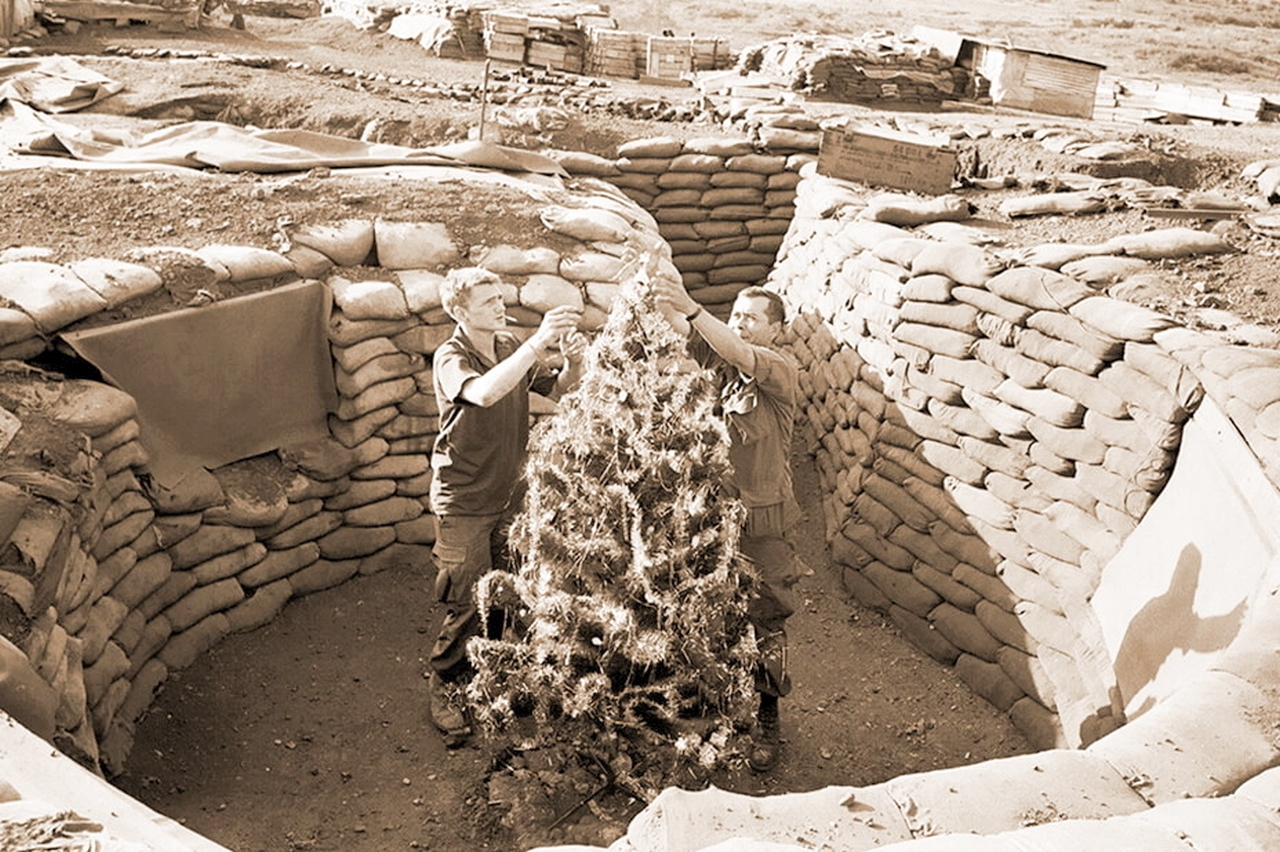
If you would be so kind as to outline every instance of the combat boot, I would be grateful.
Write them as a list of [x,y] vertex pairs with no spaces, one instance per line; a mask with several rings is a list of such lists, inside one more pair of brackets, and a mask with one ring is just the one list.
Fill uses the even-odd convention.
[[446,684],[434,671],[430,676],[428,688],[429,708],[433,723],[441,732],[443,740],[447,748],[457,748],[465,744],[472,732],[471,727],[464,713],[452,702]]
[[778,697],[762,693],[755,729],[752,736],[752,744],[747,759],[749,767],[756,772],[767,772],[776,765],[781,749],[781,742]]

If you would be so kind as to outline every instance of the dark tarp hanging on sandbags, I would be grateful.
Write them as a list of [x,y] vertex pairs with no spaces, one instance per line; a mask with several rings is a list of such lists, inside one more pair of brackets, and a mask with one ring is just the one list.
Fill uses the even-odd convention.
[[328,435],[327,413],[337,407],[337,397],[327,338],[332,293],[318,281],[306,281],[214,304],[62,335],[75,351],[102,371],[104,377],[136,398],[142,440],[151,455],[151,474],[161,484],[170,488],[195,467],[213,468],[286,445]]

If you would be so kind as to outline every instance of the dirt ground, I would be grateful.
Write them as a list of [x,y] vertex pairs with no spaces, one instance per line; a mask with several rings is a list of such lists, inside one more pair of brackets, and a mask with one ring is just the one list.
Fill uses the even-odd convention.
[[[497,755],[484,741],[458,751],[445,751],[426,718],[424,660],[438,615],[430,597],[431,566],[364,577],[289,604],[280,618],[256,632],[230,637],[188,669],[174,674],[141,724],[133,757],[118,784],[133,796],[238,852],[263,850],[516,849],[551,841],[609,842],[640,803],[619,797],[576,811],[562,826],[502,823],[504,808],[483,783]],[[85,127],[143,130],[176,120],[215,118],[267,127],[298,127],[409,145],[428,145],[460,138],[479,118],[476,104],[449,96],[479,83],[479,63],[431,59],[417,45],[357,30],[340,20],[285,21],[251,18],[247,31],[219,25],[174,37],[141,27],[86,26],[75,36],[59,33],[34,44],[39,51],[76,55],[99,72],[126,82],[127,90],[66,121]],[[911,646],[886,619],[857,606],[844,591],[826,553],[813,460],[800,449],[794,462],[805,518],[796,538],[811,572],[799,585],[804,606],[791,621],[795,690],[784,706],[785,757],[771,775],[737,774],[717,780],[731,789],[760,793],[809,790],[832,784],[871,784],[902,774],[1026,752],[1029,748],[1003,715],[970,693],[954,675]],[[0,195],[0,247],[45,246],[59,259],[117,255],[135,245],[239,242],[268,246],[282,216],[297,222],[322,222],[373,211],[407,210],[424,202],[408,188],[318,174],[291,176],[9,172]],[[1280,319],[1280,288],[1273,268],[1279,244],[1235,233],[1246,253],[1167,265],[1168,287],[1153,299],[1175,313],[1214,301],[1273,328]],[[1280,153],[1276,128],[1123,128],[1107,131],[1151,140],[1195,168],[1177,170],[1187,186],[1249,193],[1237,174],[1243,163]],[[720,131],[714,124],[640,121],[607,106],[596,113],[576,112],[562,129],[528,143],[608,154],[621,141],[653,135],[706,136]],[[1044,220],[1027,226],[1024,237],[1084,241],[1152,224],[1131,212],[1102,226],[1089,218]],[[139,59],[104,54],[112,46],[288,58],[307,67],[255,68],[246,63],[158,57]],[[622,103],[648,97],[677,103],[690,94],[612,80],[608,96]],[[1012,165],[1050,170],[1061,163],[1030,142],[1003,155]],[[326,66],[432,82],[434,89],[316,70]]]
[[[624,819],[641,806],[616,795],[596,811],[584,808],[556,829],[531,824],[503,825],[505,806],[491,803],[485,780],[498,748],[482,740],[455,752],[444,748],[427,719],[423,671],[438,614],[431,598],[431,566],[364,577],[289,604],[277,620],[255,632],[229,637],[186,670],[174,674],[141,724],[133,756],[117,784],[127,792],[236,852],[272,852],[285,849],[366,852],[395,849],[516,850],[547,842],[607,843],[625,830]],[[784,759],[767,776],[742,772],[718,777],[720,787],[760,794],[877,783],[899,775],[1024,753],[1030,748],[1004,715],[969,691],[950,669],[939,665],[908,643],[888,620],[852,602],[828,562],[814,462],[800,450],[792,461],[804,516],[794,539],[811,572],[797,587],[802,608],[789,622],[795,688],[783,704]]]

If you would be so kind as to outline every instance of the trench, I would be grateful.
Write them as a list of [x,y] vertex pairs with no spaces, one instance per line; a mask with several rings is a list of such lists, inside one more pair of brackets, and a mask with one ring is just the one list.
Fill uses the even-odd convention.
[[[417,510],[411,534],[410,548],[365,573],[363,560],[380,550],[362,542],[305,583],[308,594],[281,606],[253,630],[210,643],[160,675],[117,783],[132,795],[232,849],[261,849],[505,848],[509,842],[606,842],[619,833],[637,802],[618,802],[616,811],[588,811],[555,831],[527,822],[501,822],[504,809],[485,785],[494,757],[482,747],[446,752],[435,739],[423,706],[422,659],[434,620],[426,537]],[[716,780],[726,788],[759,794],[809,790],[830,784],[876,784],[907,773],[959,766],[1034,750],[1006,715],[968,689],[952,670],[906,642],[899,622],[855,600],[848,592],[849,566],[835,565],[825,544],[831,533],[822,502],[832,489],[834,469],[818,470],[819,435],[813,434],[795,451],[794,466],[805,490],[802,554],[814,573],[801,582],[806,604],[796,621],[798,690],[787,722],[789,760],[773,778],[734,773]],[[782,214],[761,217],[773,230],[679,228],[676,266],[707,295],[709,310],[723,311],[734,288],[772,268],[761,259],[781,242]],[[1187,161],[1172,157],[1097,166],[1096,177],[1136,176],[1193,185],[1203,176]],[[1053,161],[1018,144],[984,151],[983,161],[1004,168],[1034,155],[1037,169]],[[680,259],[715,247],[734,260],[702,269],[680,269]],[[379,124],[380,142],[415,142],[423,132],[391,122]],[[268,110],[227,103],[218,113],[251,124],[268,116]],[[405,456],[421,453],[423,431],[398,435]],[[790,151],[772,156],[787,165],[750,163],[783,176],[793,171]],[[657,197],[634,181],[624,186],[639,204]],[[314,129],[351,131],[357,122],[343,116]],[[731,158],[750,154],[697,152],[693,156]],[[394,478],[415,479],[407,468]]]

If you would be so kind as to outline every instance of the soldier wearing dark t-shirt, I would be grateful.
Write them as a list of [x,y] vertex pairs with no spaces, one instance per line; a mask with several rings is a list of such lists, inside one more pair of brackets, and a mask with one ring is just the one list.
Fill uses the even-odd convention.
[[772,348],[786,316],[782,300],[776,294],[758,287],[745,288],[736,298],[727,325],[705,311],[678,282],[659,278],[656,285],[661,302],[680,313],[713,354],[721,384],[721,409],[730,433],[731,484],[748,511],[738,549],[754,563],[761,579],[747,609],[760,652],[756,681],[760,702],[754,739],[747,762],[759,772],[774,766],[780,746],[778,700],[790,691],[791,683],[787,672],[785,621],[795,610],[791,588],[799,577],[789,531],[799,518],[799,507],[794,495],[789,458],[796,409],[800,393],[798,364],[788,355]]
[[471,673],[465,651],[466,642],[482,630],[472,593],[479,577],[501,563],[507,526],[519,503],[519,484],[529,430],[528,392],[540,377],[552,384],[544,365],[561,353],[566,360],[551,395],[576,380],[584,341],[576,330],[580,312],[567,306],[550,309],[533,335],[523,343],[508,331],[500,278],[484,269],[471,268],[451,271],[442,285],[442,306],[457,323],[456,331],[433,355],[433,381],[440,414],[440,430],[432,452],[431,508],[437,519],[435,592],[447,609],[428,660],[430,670],[429,702],[432,718],[450,746],[460,745],[471,731],[465,715],[449,699],[448,693]]

